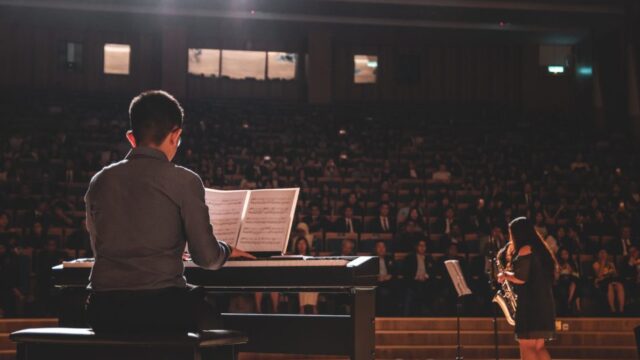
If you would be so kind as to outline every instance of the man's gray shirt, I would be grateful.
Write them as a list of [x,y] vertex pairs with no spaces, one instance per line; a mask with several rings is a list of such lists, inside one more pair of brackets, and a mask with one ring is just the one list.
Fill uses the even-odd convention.
[[85,197],[87,224],[95,257],[95,261],[90,277],[90,288],[96,291],[156,289],[186,286],[182,256],[186,242],[193,260],[197,265],[209,269],[216,269],[222,266],[230,254],[229,245],[217,240],[213,234],[201,179],[196,173],[170,162],[161,151],[146,147],[138,147],[131,150],[124,160],[104,168],[92,178]]

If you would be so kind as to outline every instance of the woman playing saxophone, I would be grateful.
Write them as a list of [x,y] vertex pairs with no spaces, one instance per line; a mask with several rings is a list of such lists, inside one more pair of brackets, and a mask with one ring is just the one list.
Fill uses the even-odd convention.
[[514,285],[514,291],[517,296],[517,309],[515,317],[515,334],[518,341],[522,360],[544,360],[551,359],[544,342],[555,338],[555,307],[552,289],[556,267],[555,257],[537,233],[529,220],[522,216],[513,220],[509,225],[509,236],[513,247],[511,272],[507,270],[498,274],[498,281],[502,283],[507,281]]

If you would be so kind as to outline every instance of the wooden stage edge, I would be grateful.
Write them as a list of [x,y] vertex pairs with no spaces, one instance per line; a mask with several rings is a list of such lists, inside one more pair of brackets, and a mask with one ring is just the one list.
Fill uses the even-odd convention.
[[[640,318],[603,318],[558,318],[558,338],[548,346],[553,359],[587,359],[591,360],[618,359],[639,359],[633,329],[640,325]],[[456,341],[456,318],[376,318],[376,360],[396,359],[455,359]],[[495,359],[493,323],[491,318],[461,317],[461,335],[464,359]],[[54,318],[46,319],[0,319],[0,360],[15,360],[15,346],[8,338],[9,333],[25,328],[58,326],[58,320]],[[513,328],[502,319],[498,319],[498,334],[500,359],[506,360],[518,358],[517,344],[513,337]],[[347,359],[347,357],[311,355],[270,354],[241,353],[238,360],[328,360]]]

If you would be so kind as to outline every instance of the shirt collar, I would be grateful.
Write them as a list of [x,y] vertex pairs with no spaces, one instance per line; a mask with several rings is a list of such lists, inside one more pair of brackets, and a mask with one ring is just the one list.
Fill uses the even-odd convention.
[[125,158],[128,159],[143,157],[155,158],[153,159],[168,161],[167,157],[162,151],[148,147],[140,146],[131,149]]

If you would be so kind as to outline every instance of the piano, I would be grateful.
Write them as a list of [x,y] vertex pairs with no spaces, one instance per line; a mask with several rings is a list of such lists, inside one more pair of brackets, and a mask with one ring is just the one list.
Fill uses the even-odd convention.
[[[292,258],[281,257],[252,260],[230,260],[221,269],[213,271],[200,268],[190,262],[185,262],[185,276],[189,284],[201,286],[211,293],[223,293],[269,291],[295,292],[304,291],[343,294],[349,299],[350,315],[317,315],[222,313],[225,328],[242,331],[248,335],[249,343],[240,348],[241,352],[297,354],[332,355],[347,356],[354,360],[375,359],[375,288],[377,280],[379,262],[377,257],[358,256],[353,257],[314,257]],[[53,285],[60,289],[61,302],[60,326],[87,326],[83,314],[83,307],[87,292],[86,288],[92,264],[91,259],[66,262],[53,268]]]

